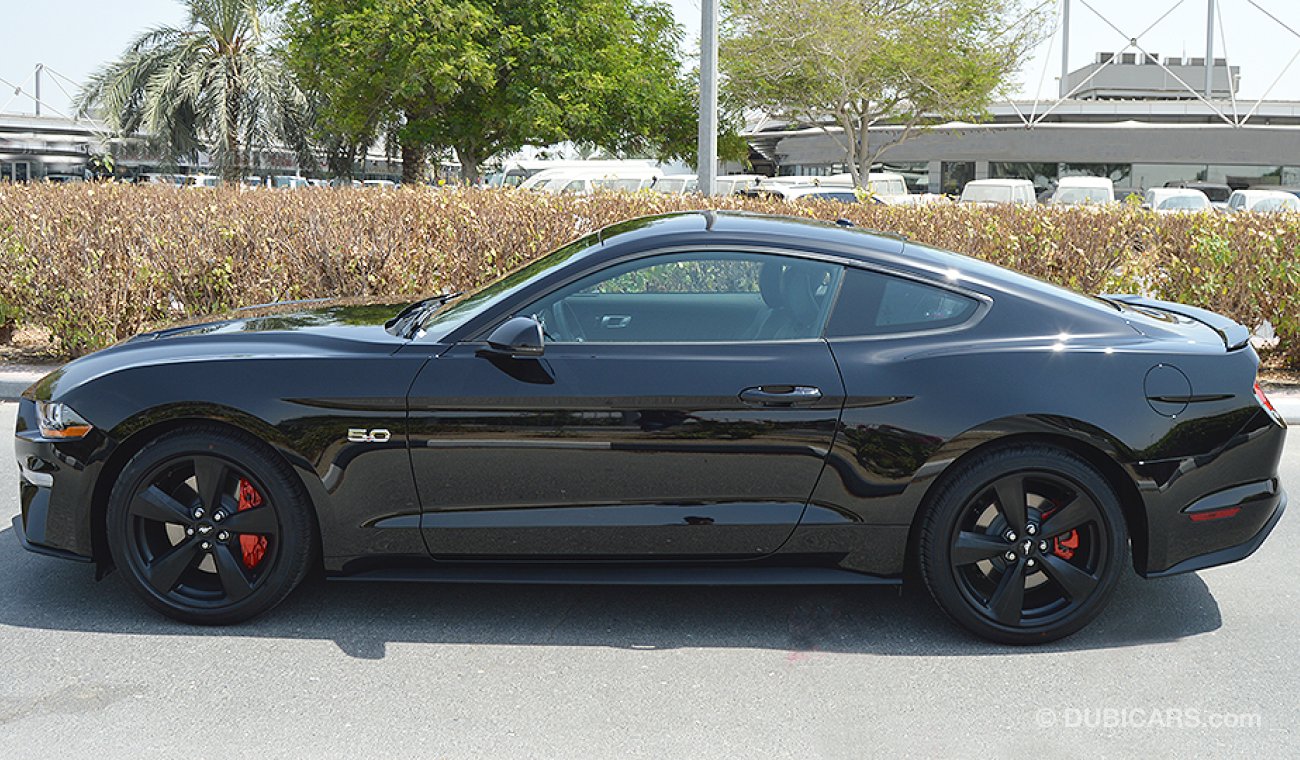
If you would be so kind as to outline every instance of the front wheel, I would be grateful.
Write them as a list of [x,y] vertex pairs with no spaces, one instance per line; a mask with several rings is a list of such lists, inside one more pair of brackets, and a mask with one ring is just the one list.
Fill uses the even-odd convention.
[[922,528],[919,550],[922,575],[935,601],[954,620],[977,635],[999,643],[1020,644],[1050,642],[1078,631],[1099,614],[1109,599],[1127,558],[1127,536],[1118,498],[1104,478],[1085,461],[1064,450],[1043,446],[1018,446],[991,451],[964,465],[935,494]]
[[166,434],[142,448],[125,467],[113,489],[106,516],[109,547],[116,565],[123,570],[130,586],[152,607],[183,622],[212,625],[229,624],[253,617],[280,602],[306,576],[315,544],[310,507],[291,469],[263,443],[236,432],[194,426]]

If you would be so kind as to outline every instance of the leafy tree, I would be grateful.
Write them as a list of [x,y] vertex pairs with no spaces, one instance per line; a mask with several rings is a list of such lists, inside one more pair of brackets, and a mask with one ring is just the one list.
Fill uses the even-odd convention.
[[1019,0],[728,0],[719,56],[730,97],[779,118],[818,125],[842,147],[856,185],[865,186],[870,168],[891,144],[871,141],[870,127],[886,123],[901,129],[900,143],[931,122],[982,119],[990,101],[1004,89],[1040,35],[1045,21],[1043,2],[1026,11]]
[[565,140],[598,145],[606,150],[676,156],[690,150],[680,125],[695,123],[693,91],[678,62],[681,33],[666,3],[656,0],[299,0],[289,14],[291,62],[307,88],[318,93],[321,129],[345,134],[354,142],[392,130],[404,155],[426,156],[443,147],[454,147],[466,180],[475,181],[485,160],[530,144],[548,144]]
[[252,148],[279,142],[297,151],[301,165],[311,165],[312,159],[303,136],[311,111],[283,64],[268,28],[274,24],[278,0],[184,0],[188,8],[188,23],[181,28],[165,26],[148,30],[135,39],[119,59],[104,66],[90,78],[75,100],[79,114],[97,113],[119,136],[147,132],[172,159],[192,157],[201,150],[209,151],[227,182],[240,179]]

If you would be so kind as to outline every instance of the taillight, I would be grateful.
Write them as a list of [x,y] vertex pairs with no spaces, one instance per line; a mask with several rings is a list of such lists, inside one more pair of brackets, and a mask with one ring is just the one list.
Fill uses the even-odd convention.
[[1269,400],[1257,381],[1254,386],[1254,391],[1257,401],[1281,427],[1286,427],[1285,421]]

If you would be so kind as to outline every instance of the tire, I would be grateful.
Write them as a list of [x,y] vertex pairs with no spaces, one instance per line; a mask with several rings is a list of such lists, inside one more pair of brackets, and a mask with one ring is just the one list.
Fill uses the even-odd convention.
[[1111,486],[1090,464],[1068,451],[1045,445],[1018,445],[992,450],[964,463],[937,487],[924,518],[918,549],[922,579],[936,602],[954,621],[980,637],[1003,644],[1030,644],[1054,641],[1078,631],[1098,615],[1108,601],[1128,559],[1128,538],[1119,500]]
[[174,619],[198,625],[225,625],[247,620],[277,605],[301,582],[313,562],[317,540],[312,508],[291,468],[269,446],[240,432],[198,425],[174,430],[145,445],[125,466],[113,488],[106,513],[106,530],[111,556],[131,587],[148,605]]

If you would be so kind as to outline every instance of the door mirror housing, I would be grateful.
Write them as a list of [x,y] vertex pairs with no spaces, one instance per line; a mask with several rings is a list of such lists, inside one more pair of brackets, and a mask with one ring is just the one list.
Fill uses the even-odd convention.
[[487,348],[482,351],[489,354],[514,358],[534,358],[544,355],[544,342],[543,329],[540,323],[534,316],[519,316],[510,319],[498,326],[487,338]]

